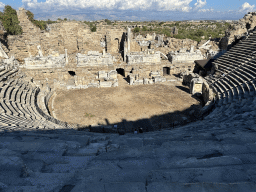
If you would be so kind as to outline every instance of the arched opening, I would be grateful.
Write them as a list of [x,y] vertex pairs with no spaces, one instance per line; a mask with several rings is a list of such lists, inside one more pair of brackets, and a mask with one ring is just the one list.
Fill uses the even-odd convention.
[[170,75],[170,67],[163,67],[163,75],[165,76],[166,75]]
[[118,74],[123,75],[121,76],[125,77],[125,72],[123,68],[117,68],[116,70]]
[[73,71],[68,71],[69,75],[74,76],[77,74]]

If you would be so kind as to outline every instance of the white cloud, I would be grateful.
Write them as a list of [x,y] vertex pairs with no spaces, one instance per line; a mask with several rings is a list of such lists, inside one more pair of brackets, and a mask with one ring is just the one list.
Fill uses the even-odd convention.
[[214,9],[199,9],[198,12],[214,12]]
[[0,3],[0,9],[3,9],[5,6],[5,4],[1,2]]
[[194,4],[194,9],[199,9],[205,6],[207,2],[205,1],[207,0],[204,1],[200,0],[196,0],[198,1]]
[[[145,10],[168,11],[179,11],[188,12],[192,10],[190,3],[194,0],[46,0],[46,2],[37,2],[37,0],[22,0],[22,1],[26,8],[34,9],[49,10],[56,9],[54,10],[73,9],[83,9],[87,8],[96,9],[104,9],[115,10],[113,9],[122,10],[127,10],[131,9],[138,10]],[[203,7],[206,3],[206,1],[199,0],[195,3],[194,7],[199,8]]]
[[240,7],[239,12],[250,12],[254,11],[254,9],[255,5],[250,5],[250,4],[246,2]]

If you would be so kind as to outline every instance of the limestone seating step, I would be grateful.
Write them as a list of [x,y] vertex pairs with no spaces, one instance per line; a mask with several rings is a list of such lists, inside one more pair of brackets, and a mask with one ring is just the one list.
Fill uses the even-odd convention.
[[244,67],[237,70],[238,71],[245,75],[246,76],[247,76],[248,81],[252,80],[256,78],[255,74],[256,74],[255,72],[250,72],[252,71],[247,69],[247,68]]
[[4,107],[1,101],[0,104],[0,114],[5,113],[6,113],[5,106]]
[[8,118],[6,118],[2,116],[0,118],[1,122],[4,122],[2,123],[13,125],[13,126],[22,128],[23,125],[27,125],[25,126],[29,125],[29,123],[25,121],[19,120],[15,120]]
[[228,74],[230,75],[226,78],[229,78],[230,82],[231,83],[237,85],[235,86],[237,90],[237,93],[239,93],[238,97],[239,96],[240,97],[245,94],[245,90],[244,89],[242,85],[241,87],[242,83],[238,82],[237,79],[232,76],[232,74]]
[[234,62],[230,60],[225,60],[227,61],[223,60],[219,60],[221,61],[217,61],[213,63],[216,64],[219,66],[229,66],[229,67],[234,69],[241,66],[241,63],[239,63],[236,61]]
[[13,105],[15,105],[15,109],[16,107],[19,112],[20,116],[26,118],[26,119],[30,117],[31,116],[28,116],[21,106],[20,107],[19,103],[15,102],[12,102]]
[[227,72],[225,73],[228,73],[233,72],[231,71],[238,69],[236,68],[230,68],[230,66],[226,64],[224,65],[219,64],[218,67],[219,70],[223,70]]
[[239,60],[241,58],[242,59],[247,58],[249,55],[249,53],[253,52],[253,49],[248,48],[246,49],[239,49],[235,51],[231,52],[229,52],[228,57],[233,57],[238,56]]
[[22,95],[25,93],[24,86],[25,86],[24,83],[18,91],[16,98],[16,102],[23,103],[24,102],[23,99]]
[[16,69],[12,69],[14,70],[9,70],[8,72],[3,74],[3,75],[0,76],[0,80],[1,82],[4,78],[5,77],[13,77],[11,76],[15,75],[15,73],[19,70]]
[[220,81],[216,81],[214,85],[219,89],[221,90],[221,94],[223,95],[222,100],[223,103],[226,103],[228,101],[229,95],[228,88],[227,90],[225,86],[223,86],[223,85]]
[[251,76],[256,77],[256,69],[252,69],[254,68],[249,65],[245,64],[241,69],[245,70],[245,71],[251,75]]
[[226,55],[228,56],[222,56],[216,59],[216,61],[228,61],[232,59],[234,59],[234,57],[230,55],[231,56]]
[[33,116],[31,116],[30,112],[26,110],[26,107],[24,106],[25,105],[18,102],[16,102],[16,104],[21,111],[22,111],[26,118],[33,120]]
[[229,56],[227,55],[232,54],[237,52],[242,53],[248,53],[253,52],[254,48],[255,48],[255,46],[247,45],[249,46],[244,45],[240,45],[240,46],[235,47],[227,52],[225,55],[225,56]]
[[244,54],[240,53],[236,53],[236,55],[234,54],[229,54],[228,58],[227,56],[226,59],[230,59],[237,60],[242,62],[252,58],[250,57],[249,53]]
[[240,70],[236,70],[232,72],[236,74],[240,77],[240,80],[241,78],[243,82],[250,81],[251,79],[245,75],[244,71]]
[[17,111],[16,110],[10,101],[6,100],[5,101],[6,106],[8,106],[8,107],[11,111],[12,114],[18,116],[19,116],[19,112]]
[[8,73],[10,70],[1,70],[0,74],[0,78],[1,77]]
[[221,76],[229,74],[229,71],[223,68],[219,68],[215,70],[217,71],[216,72],[222,73],[221,74]]
[[3,86],[0,93],[0,98],[5,98],[6,92],[9,87],[9,85],[7,84]]
[[10,96],[10,100],[15,102],[16,101],[16,97],[18,92],[20,88],[20,86],[16,86],[18,87],[13,87],[13,89]]
[[233,53],[237,51],[250,51],[254,49],[255,47],[255,45],[253,44],[240,44],[236,45],[233,49],[229,50],[229,52]]
[[8,86],[8,89],[7,90],[4,98],[8,100],[10,100],[11,92],[13,91],[14,87],[12,86]]
[[227,63],[227,62],[234,65],[239,66],[245,63],[248,59],[247,58],[245,59],[238,59],[234,57],[225,57],[227,58],[222,58],[219,60],[225,63]]
[[250,71],[256,72],[256,64],[249,62],[244,65],[246,68],[252,70]]
[[225,92],[216,84],[213,85],[216,87],[216,88],[218,92],[219,97],[218,95],[218,97],[219,101],[218,101],[221,105],[222,103],[225,98],[225,94],[222,94]]
[[241,63],[237,63],[233,62],[230,58],[229,60],[225,60],[224,62],[217,62],[218,65],[218,63],[222,65],[227,65],[231,67],[232,68],[236,68],[241,66]]
[[1,121],[4,121],[10,124],[12,124],[18,126],[22,128],[25,127],[36,128],[36,127],[38,123],[38,122],[31,120],[23,118],[18,116],[9,115],[5,114],[7,115],[2,115],[1,117]]
[[[192,168],[187,169],[187,172],[186,171],[185,172],[186,168],[183,168],[179,174],[177,173],[178,169],[173,169],[169,167],[166,169],[165,167],[165,170],[161,169],[154,169],[153,174],[156,172],[158,172],[165,175],[164,178],[175,178],[178,180],[180,179],[182,175],[190,175],[186,173],[191,172],[193,172],[193,170],[198,170],[195,172],[198,172],[200,170],[202,171],[202,167],[201,169],[196,169]],[[188,158],[184,160],[186,161],[181,161],[184,159],[180,158],[182,159],[178,159],[174,162],[172,162],[173,165],[179,161],[186,165],[186,162],[189,166],[190,165],[194,163],[195,166],[199,160],[198,161],[195,157],[194,159]],[[96,166],[93,170],[93,167],[87,170],[88,174],[90,170],[92,178],[93,179],[98,180],[94,178],[98,177],[97,176],[95,173],[100,171],[100,166],[97,170]],[[217,167],[213,168],[213,167],[209,168],[209,167],[204,169],[210,169],[208,170],[209,172],[211,168],[211,175],[214,168],[215,171],[213,172],[218,172],[222,169],[224,173],[223,166],[219,166],[217,169]],[[230,162],[236,163],[239,162],[240,165],[239,161],[236,162],[236,159],[241,159],[241,157],[235,156],[230,156],[232,157],[228,160],[232,160]],[[179,143],[179,144],[176,144],[176,146],[180,146],[180,145],[185,147],[180,147],[183,149],[189,148],[187,147],[191,145],[189,145],[184,143]],[[233,169],[237,170],[241,170],[240,168],[232,166],[234,167],[231,168],[230,166],[230,170],[227,166],[225,170],[231,171]],[[221,159],[223,158],[221,157],[217,157],[215,158],[211,158],[207,159],[206,157],[207,163],[214,160],[215,159]],[[166,173],[167,175],[174,171],[173,174],[174,175],[179,176],[177,177],[166,177]],[[150,180],[149,184],[152,181],[156,182],[155,181],[154,179],[163,179],[163,177],[152,177],[153,180]],[[120,163],[121,168],[124,162],[126,164],[124,165],[129,165],[129,163],[120,161],[121,165]],[[103,180],[108,183],[110,181],[106,181],[107,177],[103,176]],[[223,160],[227,161],[229,157],[224,156],[226,157],[224,158],[223,159]],[[86,171],[84,171],[83,173],[83,177],[87,175]],[[14,147],[15,146],[19,146],[22,148],[19,144],[15,143]],[[160,161],[161,164],[162,162],[161,166],[164,166],[164,162]],[[57,163],[53,165],[56,167],[58,166],[56,165],[61,165]],[[208,177],[204,175],[200,178],[206,178]],[[189,149],[186,151],[190,151],[191,154],[193,150]],[[198,148],[198,146],[195,146],[195,150],[199,149]],[[243,174],[241,177],[246,178]],[[205,155],[203,154],[200,156],[202,157]],[[104,162],[102,162],[98,160],[98,162],[102,163]],[[119,179],[116,177],[114,177],[114,179]],[[35,151],[36,150],[31,150],[31,152]],[[133,166],[137,166],[136,164],[134,165],[133,163]],[[217,179],[217,177],[213,177],[216,179]],[[206,170],[205,173],[208,173]],[[142,165],[142,169],[144,165]],[[239,166],[239,165],[235,165],[235,166]],[[34,179],[38,179],[37,177]],[[183,173],[184,171],[184,174],[180,174]],[[14,143],[12,142],[11,142],[12,144]],[[231,149],[229,148],[228,148],[229,150]],[[182,164],[179,165],[182,166]],[[123,171],[124,174],[124,171],[126,168]],[[238,173],[241,174],[241,172]],[[30,145],[33,146],[35,145]],[[231,150],[234,151],[236,150]],[[194,162],[192,161],[195,160]],[[100,163],[96,164],[97,165]],[[58,169],[61,170],[63,169]],[[105,170],[108,171],[110,170]],[[85,179],[87,178],[86,176]]]
[[233,95],[234,99],[235,97],[236,99],[239,94],[240,93],[238,87],[237,89],[237,85],[232,82],[231,80],[226,77],[223,78],[219,80],[222,80],[224,84],[225,83],[229,88],[230,90],[231,88]]
[[228,98],[229,102],[230,102],[238,95],[234,93],[234,90],[237,88],[235,87],[230,86],[230,84],[226,82],[224,78],[222,79],[220,79],[219,82],[224,85],[225,85],[225,86],[229,93],[228,92],[229,97]]
[[241,80],[241,82],[242,80],[244,84],[245,84],[248,91],[249,93],[251,91],[249,87],[246,82],[252,80],[250,79],[238,71],[234,71],[234,73],[238,74],[238,76]]
[[6,114],[8,114],[12,115],[13,113],[11,109],[8,107],[11,107],[7,105],[5,100],[0,99],[2,100],[0,102],[3,109],[4,109]]

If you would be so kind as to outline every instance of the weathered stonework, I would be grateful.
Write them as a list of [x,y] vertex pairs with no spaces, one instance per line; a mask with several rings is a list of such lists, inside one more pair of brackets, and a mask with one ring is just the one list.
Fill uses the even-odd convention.
[[118,53],[124,30],[123,28],[111,26],[104,26],[97,28],[97,32],[91,32],[89,27],[82,22],[74,21],[69,21],[51,24],[47,26],[47,30],[42,31],[37,27],[30,22],[26,14],[26,10],[20,8],[18,12],[18,17],[21,26],[24,32],[23,34],[18,36],[16,35],[8,36],[8,43],[10,50],[9,54],[14,55],[16,59],[23,60],[28,57],[34,56],[38,53],[37,46],[40,45],[42,50],[42,55],[49,55],[56,51],[61,54],[65,54],[65,49],[69,49],[68,50],[70,54],[77,53],[81,53],[86,54],[90,50],[98,51],[102,51],[102,45],[105,43],[104,49],[111,54]]
[[77,67],[82,67],[93,66],[97,66],[95,67],[102,65],[113,65],[113,57],[108,53],[100,53],[96,51],[89,51],[87,55],[82,54],[78,53],[77,56]]
[[185,49],[181,49],[180,51],[176,52],[169,52],[168,57],[169,59],[173,64],[178,63],[192,63],[196,60],[201,60],[205,58],[202,54],[200,50],[196,50],[195,52],[193,47],[191,47],[190,51],[186,51]]
[[146,52],[133,52],[127,55],[127,62],[128,64],[143,63],[159,63],[161,62],[160,57],[160,52],[154,52],[153,50],[149,50]]
[[54,68],[60,68],[65,66],[66,62],[65,56],[66,55],[62,54],[58,56],[45,56],[39,57],[41,56],[25,58],[25,64],[21,66],[22,68],[29,69],[37,69]]

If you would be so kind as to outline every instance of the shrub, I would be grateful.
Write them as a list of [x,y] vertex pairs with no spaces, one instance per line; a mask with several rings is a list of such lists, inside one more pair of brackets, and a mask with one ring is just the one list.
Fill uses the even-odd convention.
[[140,28],[139,27],[135,27],[133,31],[135,32],[133,33],[136,33],[140,31]]
[[4,9],[4,12],[0,14],[0,19],[2,22],[4,27],[7,32],[8,35],[17,35],[22,34],[22,29],[20,25],[19,26],[20,21],[19,23],[16,10],[11,7],[12,6],[6,5]]
[[91,32],[96,32],[96,26],[95,25],[91,27]]
[[148,31],[147,27],[145,26],[143,26],[142,31]]
[[106,19],[105,18],[105,23],[106,21],[107,25],[111,25],[112,23],[110,20]]

